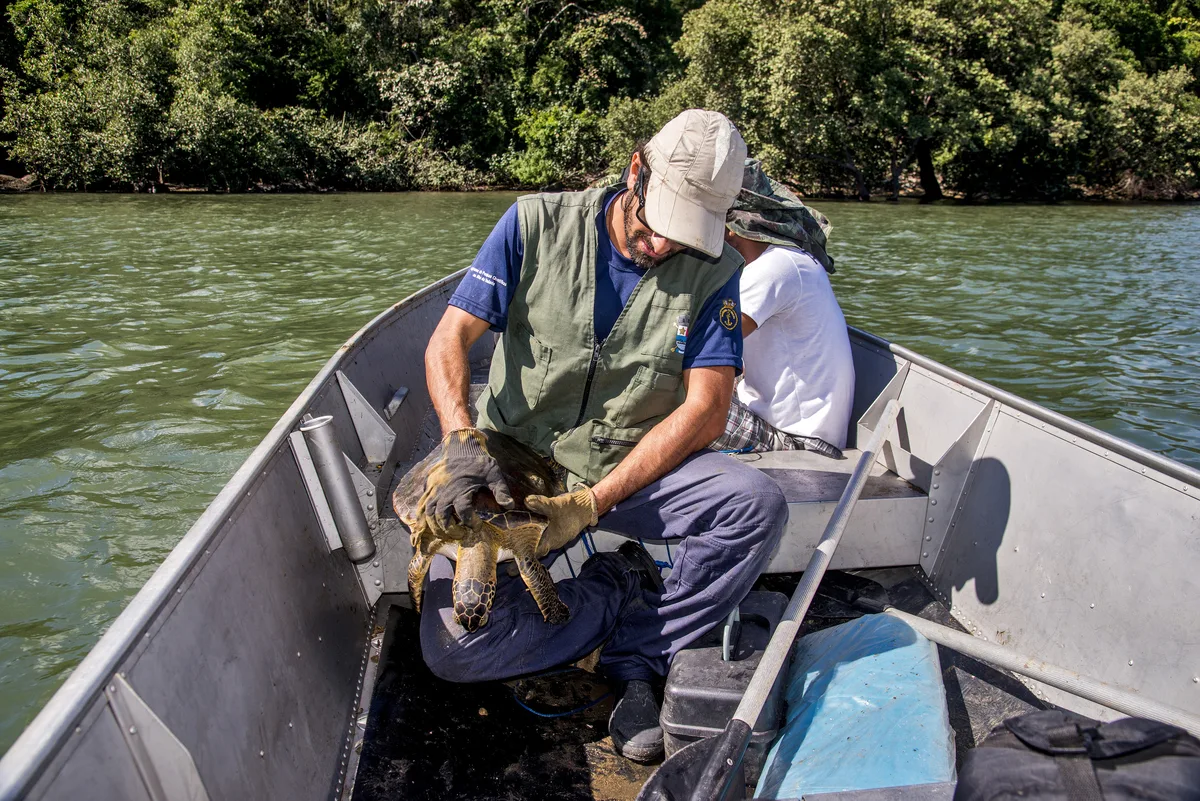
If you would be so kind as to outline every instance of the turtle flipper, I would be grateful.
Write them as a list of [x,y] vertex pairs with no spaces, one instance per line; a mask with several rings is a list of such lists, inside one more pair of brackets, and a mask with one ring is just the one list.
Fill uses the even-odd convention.
[[489,540],[478,540],[472,546],[459,546],[453,585],[453,593],[455,620],[468,632],[474,632],[487,623],[496,590],[496,546]]
[[408,568],[408,585],[410,597],[415,611],[420,612],[423,598],[424,580],[431,566],[433,555],[424,553],[418,548],[414,553]]
[[536,557],[535,549],[545,524],[532,524],[510,532],[510,540],[517,569],[538,606],[546,622],[553,624],[565,623],[570,617],[570,610],[558,596],[553,580],[545,567]]

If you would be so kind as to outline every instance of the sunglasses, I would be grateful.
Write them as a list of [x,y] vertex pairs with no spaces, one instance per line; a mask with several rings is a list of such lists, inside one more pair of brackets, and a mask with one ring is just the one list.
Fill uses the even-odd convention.
[[646,220],[644,212],[646,201],[646,187],[650,174],[649,168],[644,164],[642,164],[637,176],[633,190],[638,201],[638,205],[635,215],[638,221],[650,231],[654,230]]

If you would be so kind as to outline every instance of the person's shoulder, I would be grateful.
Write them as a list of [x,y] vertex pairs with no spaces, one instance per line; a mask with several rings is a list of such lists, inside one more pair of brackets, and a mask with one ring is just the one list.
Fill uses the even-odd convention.
[[810,254],[800,248],[773,245],[756,261],[762,261],[766,264],[771,265],[776,264],[792,266],[800,270],[824,270],[820,263]]
[[539,204],[563,207],[589,207],[594,205],[605,197],[610,188],[599,188],[578,191],[556,192],[543,192],[524,195],[518,198],[518,204]]
[[795,249],[772,246],[747,265],[743,271],[743,282],[788,282],[798,280],[803,266],[797,262],[796,255],[802,258],[806,255]]

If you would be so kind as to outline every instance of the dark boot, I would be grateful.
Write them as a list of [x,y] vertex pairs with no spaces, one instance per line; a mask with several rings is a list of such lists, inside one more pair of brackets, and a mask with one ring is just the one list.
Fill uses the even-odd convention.
[[638,576],[643,590],[661,595],[665,588],[659,569],[653,558],[639,542],[629,541],[621,545],[616,551],[629,562]]
[[650,682],[641,680],[632,680],[615,686],[616,702],[609,721],[609,733],[617,753],[635,762],[646,763],[660,759],[664,752],[664,739],[659,720],[659,706]]

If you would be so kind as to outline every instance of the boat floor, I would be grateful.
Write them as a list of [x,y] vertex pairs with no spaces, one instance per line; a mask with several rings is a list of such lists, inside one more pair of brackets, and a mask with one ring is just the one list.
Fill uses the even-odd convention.
[[[623,801],[633,798],[655,767],[635,764],[615,755],[606,728],[612,704],[605,681],[593,674],[576,671],[510,681],[464,685],[445,682],[430,674],[420,655],[417,614],[407,607],[407,595],[385,596],[378,605],[377,627],[382,628],[383,641],[351,798],[361,801],[389,799],[547,799],[551,801]],[[969,658],[939,647],[949,713],[959,764],[968,750],[1004,719],[1044,705],[1016,678]],[[935,600],[913,567],[855,572],[884,586],[893,606],[928,619],[957,627],[945,607]],[[839,601],[835,585],[847,575],[832,571],[824,579],[801,633],[839,624],[860,614]],[[800,578],[796,574],[763,576],[757,588],[790,593]],[[584,707],[573,715],[552,716]]]

